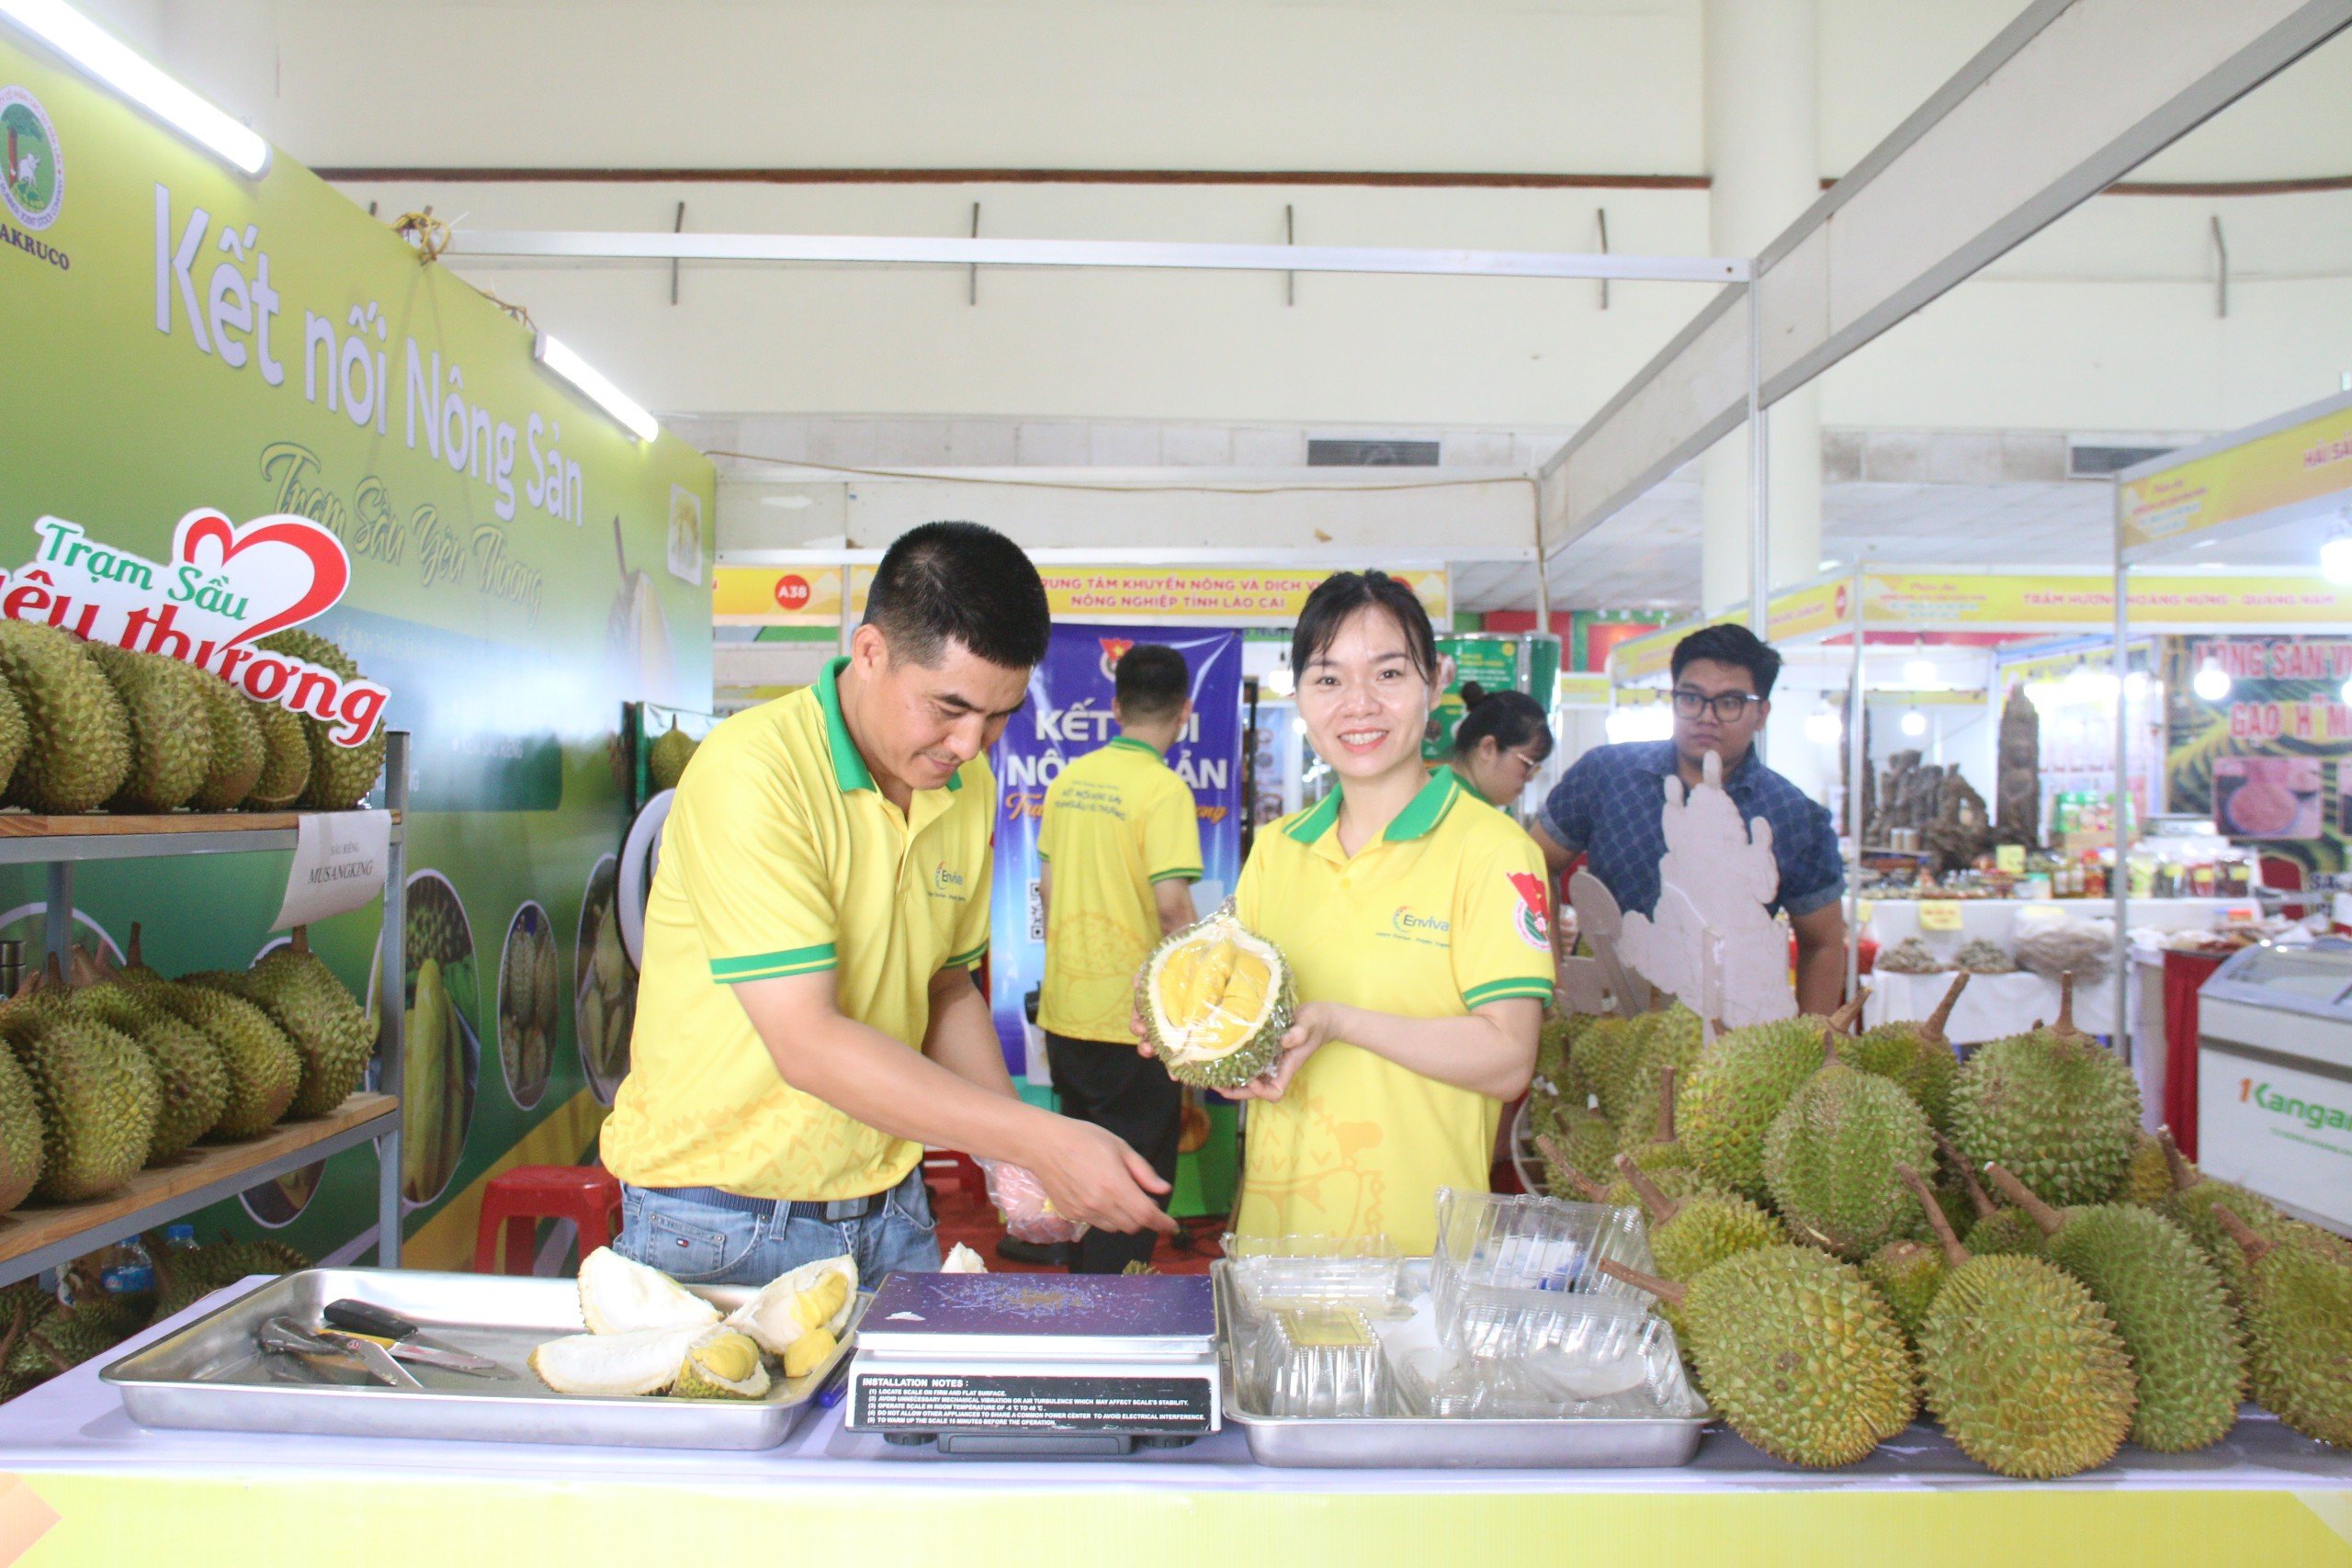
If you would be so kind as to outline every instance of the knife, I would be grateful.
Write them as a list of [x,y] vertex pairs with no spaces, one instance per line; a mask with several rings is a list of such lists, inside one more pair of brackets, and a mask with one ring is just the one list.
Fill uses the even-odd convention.
[[386,1385],[421,1391],[423,1385],[374,1341],[335,1331],[314,1332],[286,1316],[269,1318],[255,1335],[261,1348],[333,1365],[354,1366]]
[[381,1342],[390,1354],[398,1359],[481,1375],[493,1375],[501,1370],[497,1361],[447,1346],[423,1336],[417,1324],[373,1303],[345,1298],[328,1303],[321,1312],[326,1325]]

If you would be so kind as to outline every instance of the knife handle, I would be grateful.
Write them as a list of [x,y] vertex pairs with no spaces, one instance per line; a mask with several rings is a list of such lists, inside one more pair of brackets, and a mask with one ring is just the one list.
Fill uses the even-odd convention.
[[351,1332],[394,1340],[403,1339],[417,1332],[417,1325],[379,1306],[356,1300],[344,1299],[328,1303],[322,1310],[322,1316],[327,1324]]

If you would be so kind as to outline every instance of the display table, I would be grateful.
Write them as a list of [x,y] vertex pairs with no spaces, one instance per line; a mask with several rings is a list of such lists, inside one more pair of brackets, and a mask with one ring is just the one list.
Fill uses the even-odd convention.
[[1990,1476],[1923,1426],[1851,1470],[1808,1472],[1770,1461],[1725,1433],[1711,1433],[1693,1466],[1671,1471],[1491,1472],[1273,1470],[1254,1465],[1237,1429],[1184,1450],[1115,1461],[1005,1462],[919,1459],[842,1430],[838,1411],[820,1413],[783,1449],[748,1453],[544,1447],[141,1429],[130,1422],[91,1362],[0,1408],[0,1560],[39,1568],[122,1563],[135,1551],[179,1563],[634,1564],[727,1562],[824,1564],[1283,1563],[1411,1564],[1548,1562],[1799,1564],[1854,1561],[1928,1568],[2069,1562],[2127,1565],[2261,1561],[2352,1565],[2352,1455],[2324,1449],[2252,1412],[2225,1446],[2179,1458],[2139,1454],[2064,1483],[2022,1484]]

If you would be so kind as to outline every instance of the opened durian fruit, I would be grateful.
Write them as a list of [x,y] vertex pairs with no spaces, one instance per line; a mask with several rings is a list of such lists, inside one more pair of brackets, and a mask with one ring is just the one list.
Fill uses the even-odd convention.
[[1229,1089],[1265,1071],[1274,1061],[1294,1013],[1295,987],[1291,968],[1277,947],[1241,924],[1229,899],[1212,915],[1167,937],[1149,956],[1136,978],[1136,1010],[1153,1051],[1175,1080],[1199,1088]]
[[528,1365],[556,1393],[595,1397],[646,1396],[755,1400],[768,1396],[778,1384],[769,1361],[778,1362],[784,1381],[807,1376],[831,1357],[854,1309],[858,1278],[854,1259],[845,1256],[808,1264],[773,1281],[722,1322],[718,1308],[656,1270],[602,1247],[583,1259],[578,1278],[582,1315],[590,1331],[549,1341],[534,1349]]

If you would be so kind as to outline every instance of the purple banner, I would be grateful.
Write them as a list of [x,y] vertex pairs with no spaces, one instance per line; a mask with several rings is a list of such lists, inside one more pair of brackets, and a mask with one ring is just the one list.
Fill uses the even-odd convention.
[[1068,762],[1115,738],[1113,672],[1119,656],[1139,642],[1168,646],[1182,654],[1190,669],[1193,715],[1166,760],[1193,790],[1199,817],[1204,868],[1195,904],[1205,914],[1230,893],[1238,875],[1241,786],[1241,632],[1228,629],[1207,630],[1057,624],[1046,659],[1031,675],[1028,705],[1011,720],[990,757],[1001,792],[994,847],[990,959],[991,1005],[1011,1070],[1021,1077],[1030,1065],[1026,1000],[1042,982],[1045,952],[1036,844],[1046,788]]

